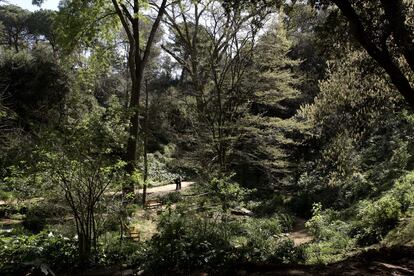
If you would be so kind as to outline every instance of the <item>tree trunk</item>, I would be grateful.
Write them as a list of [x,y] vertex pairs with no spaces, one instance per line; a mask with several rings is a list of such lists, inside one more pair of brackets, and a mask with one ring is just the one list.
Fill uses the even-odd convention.
[[[130,108],[132,112],[130,119],[129,131],[129,135],[125,160],[127,164],[126,168],[126,172],[131,176],[134,172],[136,167],[137,157],[137,147],[139,139],[140,127],[140,112],[139,108],[140,102],[140,92],[142,84],[143,75],[144,73],[140,65],[136,61],[135,53],[136,51],[132,49],[134,57],[130,57],[130,62],[133,63],[130,67],[130,72],[132,81],[132,85],[130,103]],[[123,195],[134,195],[134,184],[131,180],[123,186]]]
[[148,124],[149,120],[148,118],[149,114],[148,109],[148,82],[146,79],[145,84],[145,115],[144,136],[144,178],[143,191],[143,195],[142,202],[144,208],[145,206],[147,193],[147,189],[148,169],[148,160],[147,156],[148,146]]
[[225,155],[225,147],[223,139],[224,139],[223,130],[224,125],[223,124],[223,116],[222,97],[221,88],[216,88],[217,92],[217,97],[218,113],[218,144],[219,142],[218,149],[218,155],[220,168],[221,172],[224,172],[226,168]]
[[[140,124],[139,115],[140,93],[145,67],[149,58],[156,34],[166,7],[167,0],[163,0],[159,7],[157,16],[151,28],[144,50],[141,49],[140,41],[141,39],[140,33],[139,18],[136,16],[139,12],[139,8],[140,2],[137,0],[133,1],[133,13],[130,12],[123,1],[112,0],[112,2],[116,12],[127,35],[130,49],[129,50],[128,63],[132,84],[130,103],[129,107],[132,112],[130,119],[129,132],[129,136],[127,144],[127,150],[125,155],[126,169],[127,174],[131,175],[135,171],[137,159],[137,147],[139,138]],[[127,196],[127,201],[129,201],[129,195],[134,196],[134,183],[129,181],[123,185],[122,190],[124,196]]]
[[[86,267],[90,264],[91,250],[91,241],[89,235],[82,229],[82,231],[78,233],[78,242],[80,262],[80,266],[82,267]],[[86,229],[86,232],[89,231]]]

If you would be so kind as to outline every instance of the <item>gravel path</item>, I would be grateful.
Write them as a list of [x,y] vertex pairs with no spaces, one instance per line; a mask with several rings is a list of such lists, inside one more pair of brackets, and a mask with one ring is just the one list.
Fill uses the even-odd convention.
[[[147,188],[147,193],[149,194],[160,193],[175,192],[176,186],[175,184],[168,184],[170,185],[159,186],[155,187]],[[196,182],[193,182],[183,181],[181,185],[182,190],[183,190],[189,187],[195,183]],[[144,191],[141,189],[140,188],[139,193],[141,193]]]

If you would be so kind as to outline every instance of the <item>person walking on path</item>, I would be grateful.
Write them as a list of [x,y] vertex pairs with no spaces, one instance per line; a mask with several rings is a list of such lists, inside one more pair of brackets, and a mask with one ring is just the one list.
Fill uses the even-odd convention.
[[176,184],[176,188],[177,192],[179,190],[181,190],[181,184],[182,180],[180,175],[179,175],[175,178],[174,183]]

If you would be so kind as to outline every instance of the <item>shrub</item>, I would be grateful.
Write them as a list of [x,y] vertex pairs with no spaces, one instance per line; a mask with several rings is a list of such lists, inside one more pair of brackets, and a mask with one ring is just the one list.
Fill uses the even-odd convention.
[[15,205],[0,205],[0,217],[3,218],[3,217],[7,218],[11,218],[12,216],[25,211],[23,207],[21,208]]
[[163,271],[174,268],[182,273],[201,268],[212,272],[223,271],[235,264],[242,262],[273,262],[284,263],[297,261],[301,256],[292,241],[281,235],[284,229],[283,223],[279,217],[267,218],[247,218],[240,220],[229,217],[225,214],[214,211],[210,213],[194,213],[188,210],[184,213],[180,212],[180,207],[175,211],[170,211],[163,215],[158,228],[159,232],[151,241],[151,254],[149,254],[149,266]]
[[28,236],[21,235],[10,237],[0,239],[0,274],[9,275],[19,275],[33,268],[39,268],[64,271],[69,271],[76,265],[77,261],[76,249],[77,250],[75,241],[62,236],[56,236],[51,233],[42,232],[36,235]]
[[219,178],[213,178],[210,183],[210,188],[213,192],[213,195],[218,198],[221,204],[223,212],[227,212],[229,208],[237,206],[241,200],[242,200],[252,191],[242,188],[238,183],[231,181],[232,175]]
[[152,245],[149,265],[152,269],[163,270],[170,268],[176,268],[182,271],[188,271],[194,268],[218,269],[228,262],[233,258],[232,248],[227,238],[230,227],[214,220],[204,219],[199,216],[192,214],[186,214],[186,217],[176,211],[163,216],[159,224],[159,233],[152,238],[151,245]]
[[242,241],[240,248],[240,259],[250,262],[252,261],[257,262],[262,262],[269,261],[273,263],[288,263],[296,261],[301,258],[294,246],[293,241],[281,235],[285,228],[279,218],[275,217],[274,218],[260,219],[247,219],[244,223],[239,226],[242,232],[239,234],[238,238],[244,238],[244,244]]
[[101,251],[99,255],[99,263],[107,266],[118,265],[129,267],[133,266],[136,267],[140,266],[146,260],[147,256],[148,247],[147,243],[131,241],[127,240],[120,240],[119,237],[115,237],[106,242],[101,248]]
[[163,204],[172,204],[177,203],[181,201],[183,197],[181,193],[179,192],[171,192],[173,193],[169,193],[164,196],[163,196],[161,200],[162,200]]
[[267,200],[263,200],[261,203],[256,206],[254,206],[253,211],[255,214],[267,216],[265,215],[274,215],[272,214],[278,213],[283,210],[284,203],[284,199],[280,194],[276,194],[271,197],[271,198]]
[[395,185],[391,191],[392,196],[401,204],[401,211],[404,212],[408,211],[409,209],[414,207],[414,172],[412,172],[396,181]]
[[0,200],[6,201],[14,199],[13,198],[13,194],[11,192],[5,191],[0,189]]
[[314,215],[306,224],[306,226],[315,237],[315,241],[305,246],[303,250],[306,258],[306,262],[311,264],[318,263],[326,263],[338,261],[344,257],[346,252],[355,246],[355,239],[351,238],[350,235],[351,225],[338,219],[335,211],[329,209],[322,210],[322,204],[314,204],[313,211]]
[[397,225],[401,212],[401,205],[395,198],[388,194],[375,201],[364,200],[360,202],[358,210],[356,226],[356,236],[361,244],[367,245],[379,242],[385,235]]
[[409,173],[396,181],[393,188],[385,193],[379,198],[375,200],[367,200],[361,201],[358,207],[357,220],[355,224],[355,232],[358,239],[361,244],[372,244],[380,241],[393,229],[397,226],[399,221],[409,209],[414,206],[414,173]]
[[389,232],[383,241],[387,246],[391,246],[406,245],[410,242],[412,246],[413,245],[414,239],[414,217],[412,217],[402,221],[396,228]]

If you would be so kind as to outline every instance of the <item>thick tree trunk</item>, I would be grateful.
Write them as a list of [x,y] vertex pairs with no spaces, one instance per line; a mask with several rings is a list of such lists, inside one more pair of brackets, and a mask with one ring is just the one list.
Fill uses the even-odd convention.
[[[158,6],[158,14],[151,28],[150,33],[146,42],[145,49],[141,49],[141,41],[139,21],[138,15],[139,13],[140,3],[138,0],[134,0],[132,5],[133,13],[129,11],[129,7],[125,5],[124,1],[112,0],[112,2],[116,12],[127,35],[130,49],[129,51],[128,62],[132,85],[130,103],[129,107],[132,112],[130,119],[129,134],[127,145],[127,150],[125,155],[126,167],[126,171],[129,175],[133,174],[136,168],[137,156],[137,147],[139,139],[140,129],[139,109],[140,101],[140,91],[144,74],[144,70],[148,61],[157,31],[166,8],[167,0],[163,0],[160,6]],[[129,195],[134,195],[134,183],[129,180],[122,188],[124,196]],[[127,202],[129,199],[127,196]]]
[[[140,120],[139,118],[140,114],[139,110],[140,98],[140,91],[142,79],[142,72],[137,75],[135,80],[132,86],[130,107],[132,110],[132,115],[130,118],[130,122],[129,135],[125,160],[127,164],[126,168],[126,172],[131,175],[134,173],[136,166],[137,158],[137,147],[139,139],[140,125]],[[131,181],[124,185],[123,190],[123,195],[134,194],[134,183]]]

